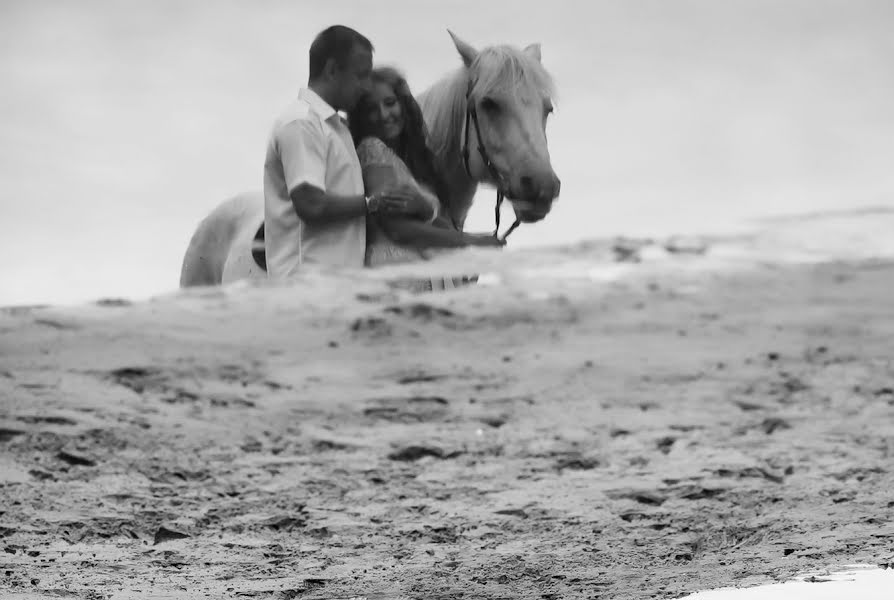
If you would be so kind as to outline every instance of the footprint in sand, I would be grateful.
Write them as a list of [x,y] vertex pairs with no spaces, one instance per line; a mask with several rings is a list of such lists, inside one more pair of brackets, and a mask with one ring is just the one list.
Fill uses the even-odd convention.
[[570,452],[565,455],[560,457],[554,464],[554,468],[560,472],[567,470],[574,471],[581,471],[590,470],[598,468],[601,464],[600,460],[594,457],[584,455],[578,452]]
[[397,423],[418,423],[445,419],[449,411],[449,402],[444,398],[437,396],[412,396],[408,397],[384,398],[367,401],[368,406],[362,410],[365,417]]
[[694,501],[695,500],[711,499],[721,495],[727,491],[725,488],[711,488],[694,484],[684,484],[672,490],[676,496],[681,499]]
[[62,450],[57,453],[57,458],[73,466],[78,466],[91,467],[96,466],[97,462],[94,460],[84,455],[66,450]]
[[[403,305],[394,305],[386,307],[382,311],[387,316],[383,317],[367,317],[358,319],[353,322],[351,328],[355,332],[361,332],[380,336],[394,334],[394,322],[399,318],[406,322],[410,321],[418,323],[431,323],[436,322],[450,329],[458,329],[462,324],[461,316],[447,309],[424,303],[414,303]],[[410,329],[409,334],[413,337],[417,337],[421,334]]]
[[631,500],[639,504],[654,506],[661,506],[667,499],[667,495],[655,490],[626,488],[605,491],[607,497],[616,500],[622,499]]
[[34,320],[35,324],[44,326],[63,331],[76,331],[82,328],[78,325],[53,319],[39,318]]
[[463,453],[459,451],[448,452],[438,447],[427,445],[409,445],[400,448],[388,454],[388,458],[393,461],[412,462],[419,460],[426,457],[432,457],[443,460],[453,458]]
[[656,447],[661,453],[665,454],[669,454],[672,448],[677,440],[675,437],[667,436],[656,441]]
[[141,394],[148,390],[157,390],[164,389],[165,385],[165,378],[161,370],[153,367],[125,367],[110,371],[107,375],[108,379],[139,394]]
[[398,305],[386,307],[383,312],[425,321],[439,320],[456,317],[456,313],[449,310],[424,303],[416,303],[402,306]]
[[406,385],[420,383],[429,383],[442,380],[447,378],[447,375],[430,374],[423,371],[416,371],[398,377],[397,383],[401,385]]
[[[261,386],[265,391],[291,389],[290,385],[268,379],[263,373],[234,364],[224,364],[211,367],[197,367],[184,371],[165,370],[155,367],[124,367],[100,374],[101,377],[129,389],[138,394],[152,394],[157,396],[160,401],[170,404],[192,404],[206,399],[212,407],[235,407],[250,408],[255,406],[254,402],[244,397],[243,389],[252,386]],[[178,384],[185,379],[192,381],[196,390],[187,389]],[[230,390],[236,386],[240,391],[236,393]]]
[[755,478],[762,478],[775,483],[784,483],[784,474],[771,471],[762,467],[746,467],[744,468],[722,468],[714,471],[715,476],[723,478],[734,478],[738,479]]
[[375,337],[383,337],[390,336],[393,332],[393,328],[384,318],[376,317],[368,317],[364,318],[359,318],[353,321],[350,328],[352,332],[360,334],[366,334]]

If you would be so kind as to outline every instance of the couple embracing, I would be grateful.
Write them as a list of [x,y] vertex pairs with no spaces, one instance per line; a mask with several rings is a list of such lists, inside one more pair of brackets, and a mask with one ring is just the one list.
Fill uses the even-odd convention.
[[[403,76],[393,68],[372,68],[373,47],[369,40],[351,28],[336,25],[322,31],[309,48],[309,83],[275,121],[268,143],[264,169],[264,240],[268,276],[277,280],[296,274],[304,262],[345,267],[372,267],[421,260],[430,250],[480,246],[500,246],[504,243],[490,234],[464,233],[451,220],[446,186],[434,163],[421,110]],[[415,290],[453,286],[454,281],[436,280],[412,283]],[[347,113],[347,121],[338,113]]]

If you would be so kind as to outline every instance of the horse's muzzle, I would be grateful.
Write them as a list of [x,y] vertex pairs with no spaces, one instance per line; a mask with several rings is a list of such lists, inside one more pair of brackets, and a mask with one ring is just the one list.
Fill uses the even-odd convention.
[[551,172],[544,176],[536,177],[526,175],[519,177],[516,193],[511,195],[513,205],[517,218],[525,223],[533,223],[541,220],[550,212],[554,199],[560,194],[561,182],[555,174]]
[[536,202],[537,203],[518,200],[513,200],[512,203],[516,217],[523,223],[532,223],[537,222],[545,218],[552,208],[552,200]]

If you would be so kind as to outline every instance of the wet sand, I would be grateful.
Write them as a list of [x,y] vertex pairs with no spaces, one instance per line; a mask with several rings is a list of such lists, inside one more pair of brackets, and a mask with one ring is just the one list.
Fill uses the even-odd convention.
[[[639,275],[614,282],[566,282],[535,290],[521,282],[438,295],[398,297],[370,284],[361,294],[336,280],[311,299],[293,289],[208,290],[146,303],[109,302],[78,308],[7,308],[0,313],[0,588],[18,598],[543,598],[670,598],[713,587],[761,584],[831,564],[888,563],[894,554],[894,310],[894,263],[867,261],[798,267],[768,266],[741,273],[672,273],[643,266]],[[345,301],[325,303],[336,292]]]

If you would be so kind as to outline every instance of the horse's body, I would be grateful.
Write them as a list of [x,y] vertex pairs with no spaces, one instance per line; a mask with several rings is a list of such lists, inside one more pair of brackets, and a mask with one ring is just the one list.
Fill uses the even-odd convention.
[[251,253],[253,238],[264,221],[264,198],[262,192],[245,192],[223,201],[200,223],[192,237],[183,261],[180,283],[181,287],[212,285],[243,279],[266,278],[266,272],[254,260]]
[[[489,47],[479,52],[450,33],[464,64],[461,69],[444,77],[418,98],[430,135],[430,143],[439,169],[447,183],[450,217],[462,229],[479,182],[492,183],[508,196],[520,221],[533,222],[542,219],[550,210],[552,201],[558,194],[559,184],[550,164],[545,133],[546,116],[551,109],[550,98],[552,91],[549,76],[540,64],[540,49],[536,44],[520,50],[506,46]],[[244,192],[221,203],[200,223],[191,240],[183,260],[180,287],[214,285],[245,279],[266,277],[266,272],[252,256],[253,242],[264,221],[264,198],[262,192]],[[508,113],[509,118],[502,118],[498,111]]]

